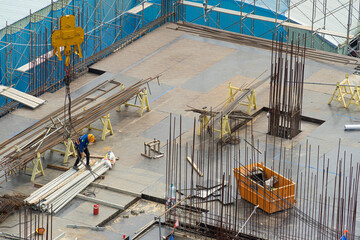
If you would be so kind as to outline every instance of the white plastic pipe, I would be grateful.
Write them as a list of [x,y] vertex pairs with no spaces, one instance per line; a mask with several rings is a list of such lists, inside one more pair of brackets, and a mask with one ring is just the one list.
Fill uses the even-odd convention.
[[102,174],[108,170],[103,161],[101,161],[97,163],[92,167],[92,173],[89,171],[85,171],[69,181],[60,188],[55,191],[48,196],[46,198],[42,203],[41,207],[43,211],[48,210],[46,211],[51,211],[51,207],[52,205],[53,212],[56,213],[69,202],[79,193],[94,181],[97,176]]
[[360,125],[345,125],[344,127],[345,131],[356,130],[360,130]]
[[[78,194],[95,180],[93,176],[92,175],[84,181],[79,184],[78,184],[71,189],[66,195],[61,198],[61,201],[57,202],[58,203],[55,208],[53,206],[53,213],[57,213],[59,211]],[[96,175],[100,175],[107,171],[109,169],[105,167],[101,167],[103,168],[98,169],[95,171]]]

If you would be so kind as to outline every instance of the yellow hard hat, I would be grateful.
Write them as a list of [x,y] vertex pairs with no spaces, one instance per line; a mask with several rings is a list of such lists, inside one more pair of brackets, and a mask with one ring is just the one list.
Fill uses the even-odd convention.
[[88,138],[89,142],[93,143],[95,140],[95,138],[93,134],[88,134]]

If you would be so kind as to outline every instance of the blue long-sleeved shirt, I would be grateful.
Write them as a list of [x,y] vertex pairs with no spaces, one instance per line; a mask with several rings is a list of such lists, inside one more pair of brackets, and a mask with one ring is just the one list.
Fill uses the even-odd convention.
[[75,145],[79,150],[82,153],[83,152],[86,147],[87,149],[87,147],[89,143],[88,138],[88,134],[85,134],[75,141]]

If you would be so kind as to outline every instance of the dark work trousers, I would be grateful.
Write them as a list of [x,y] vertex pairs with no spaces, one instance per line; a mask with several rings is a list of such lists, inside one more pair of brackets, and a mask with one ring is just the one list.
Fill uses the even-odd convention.
[[[90,158],[90,154],[88,148],[86,148],[85,147],[84,152],[86,155],[86,165],[89,165]],[[77,166],[78,165],[81,158],[81,153],[79,149],[80,148],[76,148],[77,150],[77,158],[75,162],[74,166]]]

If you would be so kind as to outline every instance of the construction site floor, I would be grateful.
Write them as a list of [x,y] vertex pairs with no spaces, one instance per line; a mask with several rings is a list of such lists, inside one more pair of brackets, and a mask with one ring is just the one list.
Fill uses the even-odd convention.
[[[161,151],[166,152],[166,143],[169,133],[169,115],[182,116],[182,133],[191,133],[197,114],[186,111],[190,106],[197,108],[218,106],[227,98],[229,81],[234,86],[241,86],[254,80],[263,73],[261,79],[270,73],[270,60],[271,52],[261,49],[206,38],[176,30],[174,24],[166,24],[90,67],[106,73],[101,76],[88,72],[71,83],[72,99],[104,80],[114,78],[127,86],[140,80],[160,74],[160,86],[156,81],[150,82],[149,101],[151,110],[140,117],[138,108],[122,106],[121,112],[113,110],[110,114],[114,135],[106,137],[106,141],[101,141],[101,132],[91,130],[97,139],[96,143],[89,146],[90,154],[103,155],[112,150],[119,159],[114,167],[106,173],[104,179],[96,182],[127,191],[147,195],[156,199],[165,199],[165,157],[154,159],[145,158],[141,154],[144,150],[144,143],[155,138],[161,140]],[[89,186],[88,190],[95,198],[125,206],[129,204],[128,209],[121,213],[117,209],[100,205],[100,214],[96,216],[92,215],[93,203],[78,199],[74,199],[54,217],[53,235],[66,239],[122,239],[123,235],[130,236],[164,211],[164,205],[155,201],[139,200],[135,197]],[[284,146],[309,141],[321,146],[321,152],[336,155],[336,148],[341,137],[343,146],[355,155],[360,153],[358,132],[344,132],[344,124],[357,124],[360,119],[358,106],[351,106],[347,110],[338,102],[328,103],[335,86],[304,85],[304,94],[303,115],[324,121],[322,125],[307,123],[303,127],[303,132],[291,141],[283,141]],[[24,107],[16,110],[0,119],[0,138],[4,140],[32,124],[54,110],[64,106],[65,90],[61,89],[54,93],[47,93],[41,96],[47,103],[34,110]],[[353,66],[320,62],[308,58],[305,69],[305,82],[335,83],[343,80],[345,75],[354,73]],[[0,194],[16,192],[29,194],[36,189],[30,181],[30,175],[22,174],[12,178],[0,186]],[[63,165],[63,155],[47,152],[44,159],[45,175],[36,178],[36,183],[45,184],[64,172],[47,168],[47,164]],[[264,106],[268,108],[269,90],[269,80],[255,90],[258,109]],[[254,134],[263,144],[267,131],[267,121],[265,112],[254,123]],[[105,232],[95,232],[90,230],[66,228],[67,224],[95,226],[111,218],[115,218],[105,225]],[[16,213],[0,225],[0,231],[16,234],[19,227],[3,228],[19,223]],[[159,230],[154,229],[139,239],[157,239]],[[129,212],[134,207],[138,211],[136,216]],[[66,166],[71,167],[75,159],[71,158]],[[100,126],[99,120],[93,126]],[[192,135],[185,135],[184,141]],[[164,229],[164,235],[170,229]]]

